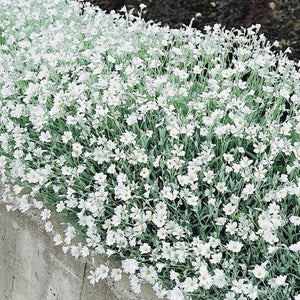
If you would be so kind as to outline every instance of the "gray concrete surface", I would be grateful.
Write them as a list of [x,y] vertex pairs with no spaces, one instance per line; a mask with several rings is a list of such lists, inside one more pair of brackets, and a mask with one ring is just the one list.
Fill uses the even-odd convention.
[[158,300],[150,286],[144,285],[142,289],[142,294],[136,296],[130,291],[128,278],[125,278],[116,284],[108,281],[101,281],[97,284],[93,286],[89,283],[86,277],[89,271],[90,265],[89,260],[76,260],[69,254],[64,254],[60,247],[56,247],[50,237],[43,228],[34,212],[25,213],[21,213],[17,211],[11,212],[7,212],[4,204],[0,202],[0,300]]

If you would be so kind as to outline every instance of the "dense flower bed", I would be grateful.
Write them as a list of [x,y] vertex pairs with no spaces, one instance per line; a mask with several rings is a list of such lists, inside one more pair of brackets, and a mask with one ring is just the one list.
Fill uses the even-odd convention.
[[[190,28],[171,30],[134,17],[124,9],[125,18],[112,12],[108,15],[91,7],[84,8],[77,2],[58,0],[0,0],[0,170],[2,183],[5,187],[4,197],[9,209],[17,208],[24,212],[30,208],[40,209],[46,230],[53,233],[55,243],[76,257],[103,254],[120,259],[120,268],[110,268],[109,262],[91,271],[88,277],[93,284],[108,276],[118,281],[124,273],[129,274],[133,290],[139,294],[141,282],[150,282],[159,297],[166,296],[170,300],[196,299],[299,299],[300,289],[300,199],[299,163],[300,159],[300,79],[299,64],[289,60],[284,53],[274,54],[263,35],[257,35],[259,25],[243,30],[226,31],[219,26],[207,27],[201,32]],[[54,233],[50,217],[56,214],[66,225],[65,235]],[[84,242],[76,242],[77,235],[84,236]]]

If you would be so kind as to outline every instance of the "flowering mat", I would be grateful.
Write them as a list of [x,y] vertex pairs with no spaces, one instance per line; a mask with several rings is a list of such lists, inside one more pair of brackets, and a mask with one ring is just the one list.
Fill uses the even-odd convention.
[[148,0],[82,0],[85,2],[90,2],[104,10],[120,10],[125,4],[128,9],[134,9],[134,13],[139,11],[139,4],[142,3],[148,6],[142,12],[143,18],[147,20],[153,20],[162,24],[166,24],[173,28],[179,28],[184,24],[189,25],[193,17],[192,27],[201,29],[206,25],[212,25],[216,23],[220,23],[228,29],[260,23],[262,26],[259,33],[264,33],[269,41],[279,40],[281,50],[290,47],[293,52],[288,54],[291,59],[300,60],[300,0],[200,0],[162,0],[158,1]]
[[[217,25],[199,31],[190,27],[171,29],[147,22],[123,9],[124,17],[113,12],[106,14],[100,10],[77,2],[60,0],[0,0],[0,169],[5,201],[8,209],[18,209],[23,212],[31,208],[39,209],[47,231],[53,233],[54,242],[75,257],[103,254],[113,258],[114,268],[109,261],[90,271],[88,277],[92,285],[109,276],[118,282],[124,273],[129,275],[133,291],[139,293],[142,282],[151,284],[157,295],[172,300],[195,299],[300,299],[300,182],[299,173],[300,151],[300,65],[287,58],[286,53],[272,51],[279,43],[270,44],[258,31],[259,25],[246,29],[227,31]],[[64,234],[56,233],[50,220],[52,214],[65,224]]]

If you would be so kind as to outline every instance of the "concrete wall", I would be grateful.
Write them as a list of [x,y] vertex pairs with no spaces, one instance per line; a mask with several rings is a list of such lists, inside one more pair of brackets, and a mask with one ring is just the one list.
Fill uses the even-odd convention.
[[147,285],[143,286],[142,294],[137,296],[130,292],[128,277],[121,280],[122,281],[115,284],[108,281],[101,281],[97,284],[93,286],[89,283],[86,277],[89,273],[90,263],[88,260],[76,260],[69,254],[64,254],[60,247],[56,247],[50,237],[44,230],[37,217],[34,212],[22,214],[17,211],[11,212],[7,212],[4,204],[0,202],[0,300],[121,300],[157,300],[151,288]]

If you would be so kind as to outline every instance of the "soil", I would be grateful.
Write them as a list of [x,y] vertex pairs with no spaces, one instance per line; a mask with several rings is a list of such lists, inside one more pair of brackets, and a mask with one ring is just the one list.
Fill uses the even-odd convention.
[[134,8],[135,12],[137,12],[141,3],[148,6],[143,12],[143,17],[147,20],[152,20],[171,27],[172,28],[178,28],[184,24],[189,25],[192,18],[194,17],[193,26],[201,30],[206,25],[212,25],[219,22],[228,28],[243,26],[247,26],[258,23],[262,24],[261,32],[271,41],[278,40],[283,51],[288,47],[292,50],[292,54],[288,54],[291,59],[300,60],[300,0],[275,0],[271,1],[265,0],[88,0],[94,5],[108,11],[113,9],[117,11],[126,5],[128,9]]

